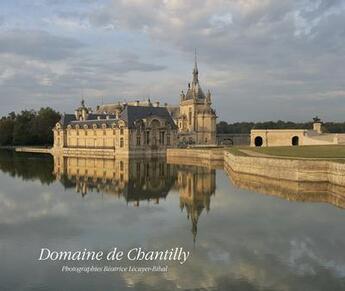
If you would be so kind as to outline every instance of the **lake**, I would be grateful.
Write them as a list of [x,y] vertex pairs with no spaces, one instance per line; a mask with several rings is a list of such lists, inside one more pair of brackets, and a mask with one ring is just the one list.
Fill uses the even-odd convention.
[[[201,165],[197,161],[169,162],[159,159],[144,160],[67,158],[56,156],[25,154],[1,150],[0,158],[0,290],[229,290],[345,290],[345,204],[340,192],[325,184],[275,183],[267,179],[226,172],[219,166]],[[184,265],[176,261],[157,262],[103,261],[81,262],[38,260],[42,248],[62,251],[91,250],[107,252],[115,247],[126,251],[135,248],[150,250],[166,250],[181,248],[191,253]],[[167,267],[167,271],[141,272],[62,272],[62,266],[79,267],[138,267],[156,266]]]

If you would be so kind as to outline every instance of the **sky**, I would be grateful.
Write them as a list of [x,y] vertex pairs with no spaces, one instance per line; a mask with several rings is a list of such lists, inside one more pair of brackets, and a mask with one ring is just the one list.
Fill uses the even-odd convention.
[[210,90],[219,121],[224,120],[228,122],[278,120],[309,121],[317,114],[325,121],[345,121],[345,0],[339,0],[121,0],[2,0],[0,4],[0,116],[13,111],[49,106],[61,112],[73,112],[84,96],[87,106],[94,107],[103,103],[149,99],[178,105],[181,90],[185,90],[192,77],[195,48],[197,52],[200,83],[204,91]]

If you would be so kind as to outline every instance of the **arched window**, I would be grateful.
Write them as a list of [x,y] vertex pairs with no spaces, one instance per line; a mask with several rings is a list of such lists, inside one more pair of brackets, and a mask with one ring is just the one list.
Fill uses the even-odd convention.
[[299,137],[298,136],[294,136],[293,138],[292,136],[292,145],[294,146],[298,146],[299,144]]
[[123,148],[124,146],[124,139],[122,138],[120,138],[120,147]]
[[151,127],[154,128],[159,128],[161,125],[159,121],[160,120],[155,119],[151,121]]
[[254,141],[256,147],[261,147],[263,144],[263,140],[261,136],[257,136]]

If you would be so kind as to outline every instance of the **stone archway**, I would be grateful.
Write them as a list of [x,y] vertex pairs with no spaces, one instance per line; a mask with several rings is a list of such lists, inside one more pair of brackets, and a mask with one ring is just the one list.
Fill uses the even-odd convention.
[[293,146],[298,146],[299,144],[299,137],[298,136],[294,136],[294,138],[293,136],[291,141]]
[[254,143],[256,147],[261,147],[263,144],[263,140],[261,136],[256,136],[258,137],[255,137]]

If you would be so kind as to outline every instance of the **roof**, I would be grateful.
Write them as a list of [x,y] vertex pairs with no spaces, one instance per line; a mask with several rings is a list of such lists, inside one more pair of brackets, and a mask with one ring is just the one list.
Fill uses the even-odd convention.
[[59,121],[63,128],[67,127],[67,125],[72,124],[70,125],[75,125],[79,124],[80,125],[93,123],[96,124],[100,124],[104,123],[108,125],[108,124],[112,124],[116,120],[114,115],[108,114],[94,114],[90,113],[92,114],[88,114],[87,120],[80,121],[75,118],[77,117],[73,114],[63,114],[61,117],[60,121]]
[[204,100],[206,98],[204,92],[203,92],[199,83],[199,82],[195,83],[192,83],[192,84],[191,88],[188,88],[186,95],[185,100],[194,99]]
[[176,126],[170,114],[167,109],[168,108],[163,107],[141,106],[131,106],[127,105],[121,113],[119,118],[127,122],[128,126],[128,128],[133,128],[134,126],[134,122],[138,120],[146,118],[152,116],[156,116],[164,119],[169,122],[169,123],[172,128],[176,128]]
[[75,115],[73,114],[63,114],[61,117],[60,121],[59,121],[62,126],[62,127],[66,127],[71,121],[75,121],[76,119]]
[[81,126],[86,125],[90,125],[90,124],[94,125],[94,124],[99,126],[103,124],[107,124],[105,125],[110,126],[119,121],[116,119],[103,119],[97,120],[99,119],[92,119],[94,120],[77,121],[71,121],[70,124],[71,126],[75,126],[77,125]]

